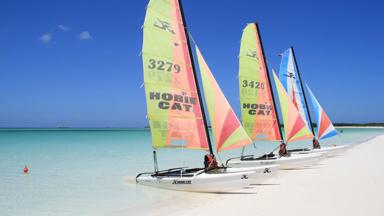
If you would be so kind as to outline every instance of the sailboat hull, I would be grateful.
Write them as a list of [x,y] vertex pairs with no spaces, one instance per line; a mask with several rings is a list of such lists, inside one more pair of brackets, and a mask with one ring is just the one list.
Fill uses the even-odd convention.
[[320,153],[325,154],[326,157],[331,157],[336,156],[347,150],[349,146],[347,145],[342,145],[340,146],[332,146],[322,147],[319,149],[314,149],[299,151],[292,152],[292,154],[296,155],[311,154],[316,154]]
[[[144,175],[138,175],[136,179],[137,184],[172,190],[196,192],[227,192],[240,189],[249,185],[249,184],[260,183],[261,181],[271,177],[277,171],[277,166],[263,166],[255,168],[222,168],[206,171],[203,169],[199,169],[193,172],[188,172],[188,169],[180,169],[173,173],[162,175],[164,174],[156,175],[155,173],[151,173]],[[180,175],[181,171],[185,174]]]
[[242,160],[238,158],[231,159],[227,161],[227,166],[232,167],[253,167],[269,165],[279,165],[279,169],[293,169],[304,168],[308,166],[314,165],[317,162],[322,158],[323,154],[319,153],[312,153],[314,154],[309,154],[293,155],[289,157],[275,157],[267,159],[255,159],[257,158],[252,159]]

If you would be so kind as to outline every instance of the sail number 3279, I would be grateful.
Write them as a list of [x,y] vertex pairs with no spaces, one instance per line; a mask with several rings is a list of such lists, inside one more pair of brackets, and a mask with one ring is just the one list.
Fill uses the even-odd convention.
[[242,80],[242,87],[246,87],[260,89],[264,89],[264,83],[260,82],[253,81],[249,80]]
[[182,70],[181,69],[180,65],[172,63],[172,62],[165,61],[161,60],[149,59],[149,61],[148,68],[151,69],[156,69],[156,70],[172,72],[178,73]]

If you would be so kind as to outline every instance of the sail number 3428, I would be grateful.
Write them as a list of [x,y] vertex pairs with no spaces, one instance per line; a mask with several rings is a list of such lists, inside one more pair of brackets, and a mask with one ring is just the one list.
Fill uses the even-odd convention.
[[149,69],[156,69],[156,70],[172,72],[178,73],[182,70],[181,69],[180,65],[172,63],[172,62],[165,61],[161,60],[149,59],[148,66]]

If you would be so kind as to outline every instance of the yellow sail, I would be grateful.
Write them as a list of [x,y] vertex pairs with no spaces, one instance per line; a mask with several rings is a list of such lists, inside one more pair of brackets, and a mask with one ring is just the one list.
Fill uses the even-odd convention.
[[152,143],[154,148],[167,147],[180,147],[194,149],[208,149],[207,135],[202,117],[202,112],[200,106],[201,101],[198,96],[193,69],[182,17],[178,0],[151,0],[148,5],[143,30],[143,41],[142,54],[144,77],[148,115],[152,136]]
[[254,140],[269,140],[273,141],[282,139],[279,131],[279,123],[277,119],[276,108],[275,110],[273,99],[268,73],[257,25],[252,23],[247,25],[242,34],[239,58],[239,79],[240,101],[242,119],[242,123],[249,136]]

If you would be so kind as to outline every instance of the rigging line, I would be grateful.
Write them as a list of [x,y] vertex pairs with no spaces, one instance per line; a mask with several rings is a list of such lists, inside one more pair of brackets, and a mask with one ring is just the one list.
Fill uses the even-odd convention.
[[220,155],[218,151],[217,154],[217,155],[221,164],[222,167],[225,167],[224,163],[223,163]]
[[156,150],[157,149],[153,148],[153,156],[154,164],[154,168],[156,175],[158,172],[158,168],[157,155]]
[[[185,166],[184,165],[183,161],[184,157],[183,158],[184,152],[184,145],[182,145],[181,148],[181,153],[180,157],[181,161],[181,167]],[[180,175],[182,179],[183,176],[183,169],[180,169]]]
[[279,149],[280,145],[280,143],[278,146],[274,148],[271,152],[272,153]]
[[257,150],[256,142],[254,141],[252,141],[252,144],[256,154],[255,155],[258,153],[258,148]]
[[254,149],[257,149],[257,147],[254,141],[252,141],[252,146],[253,144]]
[[191,33],[189,32],[191,31],[186,30],[187,33],[189,38],[190,38],[192,42],[196,47],[197,44],[194,39]]

